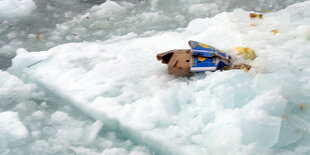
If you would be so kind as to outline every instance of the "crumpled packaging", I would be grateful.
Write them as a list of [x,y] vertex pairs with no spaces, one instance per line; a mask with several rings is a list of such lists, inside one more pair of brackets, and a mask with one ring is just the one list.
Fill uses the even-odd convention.
[[224,52],[214,48],[214,47],[194,41],[189,41],[189,46],[190,44],[191,49],[177,49],[168,51],[157,55],[157,59],[163,63],[168,65],[168,73],[180,76],[191,76],[195,72],[202,72],[209,71],[224,70],[229,69],[231,64],[230,61],[231,57]]

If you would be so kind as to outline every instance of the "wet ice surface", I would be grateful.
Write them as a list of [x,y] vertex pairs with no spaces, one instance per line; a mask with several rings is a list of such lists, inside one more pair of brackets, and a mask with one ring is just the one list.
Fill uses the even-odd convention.
[[[281,11],[264,14],[263,19],[249,19],[249,12],[238,10],[228,13],[221,13],[211,18],[196,19],[190,22],[186,28],[175,31],[167,31],[142,37],[135,33],[131,33],[103,41],[64,44],[43,52],[29,53],[24,49],[19,49],[9,72],[27,80],[37,83],[46,91],[52,92],[58,97],[64,100],[87,116],[100,121],[113,130],[140,145],[146,145],[153,151],[159,154],[253,154],[257,152],[269,154],[309,153],[309,103],[309,70],[306,64],[310,61],[307,53],[310,49],[309,40],[310,35],[308,2],[297,4]],[[190,78],[183,78],[167,75],[166,68],[154,60],[156,53],[175,48],[187,48],[186,42],[190,39],[197,40],[210,44],[229,53],[231,49],[237,46],[247,46],[253,48],[259,56],[253,61],[248,63],[254,67],[247,73],[238,70],[200,74]],[[110,1],[91,9],[95,14],[104,10],[124,11],[118,3]],[[67,116],[56,112],[51,116],[52,122],[55,118]],[[278,35],[271,32],[275,29],[279,29]],[[75,131],[81,134],[83,131]]]
[[109,1],[103,5],[104,0],[20,0],[2,0],[0,3],[0,59],[6,59],[6,62],[0,61],[0,69],[6,69],[10,64],[9,60],[15,56],[16,49],[21,48],[25,48],[30,51],[37,51],[46,50],[57,45],[72,42],[103,40],[109,39],[114,36],[123,35],[133,32],[143,36],[149,36],[153,34],[152,32],[169,30],[173,30],[185,27],[192,20],[196,18],[213,16],[224,11],[231,11],[237,8],[242,8],[248,10],[253,10],[262,12],[278,10],[302,0],[270,0],[266,1],[256,0],[248,1],[233,0],[229,1],[223,0],[211,1],[213,0],[205,0],[201,1],[195,0],[183,1],[171,0],[167,1],[163,0],[149,0]]
[[106,127],[101,121],[91,119],[86,116],[57,97],[51,95],[47,95],[34,84],[25,84],[16,77],[5,72],[0,72],[0,95],[1,99],[0,112],[0,154],[82,154],[105,154],[103,155],[118,154],[124,155],[131,154],[152,154],[146,147],[138,146],[123,136]]
[[[309,22],[309,1],[277,12],[275,11],[296,2],[292,1],[281,2],[275,1],[253,1],[247,4],[240,1],[164,1],[160,0],[146,1],[109,1],[101,4],[102,1],[35,1],[36,7],[32,6],[32,1],[10,1],[16,5],[28,3],[25,14],[16,14],[9,12],[14,18],[1,15],[1,57],[5,59],[14,56],[17,48],[26,48],[17,50],[18,55],[14,60],[14,66],[7,72],[1,72],[0,87],[0,150],[2,154],[16,154],[44,152],[50,154],[197,154],[254,154],[258,152],[266,154],[308,154],[310,150],[309,145],[309,71],[308,67],[310,31]],[[200,41],[229,52],[233,47],[246,46],[253,48],[259,57],[250,63],[254,67],[248,74],[241,71],[233,71],[198,74],[191,78],[183,78],[167,75],[166,68],[154,59],[157,53],[176,48],[187,48],[188,39]],[[248,13],[242,10],[236,10],[230,13],[217,13],[239,7],[264,12],[268,9],[274,12],[265,14],[262,20],[249,18]],[[275,35],[270,31],[278,28],[279,33]],[[50,48],[48,51],[34,52]],[[211,18],[204,17],[217,15]]]

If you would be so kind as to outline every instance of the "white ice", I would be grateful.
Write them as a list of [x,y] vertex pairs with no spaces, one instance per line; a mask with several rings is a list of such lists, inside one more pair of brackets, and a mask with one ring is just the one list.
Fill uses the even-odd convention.
[[[17,51],[18,55],[13,61],[13,67],[9,69],[10,73],[36,83],[93,118],[139,144],[146,145],[159,154],[254,154],[258,152],[266,154],[280,154],[309,153],[309,112],[308,108],[309,104],[310,74],[309,66],[310,58],[308,53],[310,49],[310,14],[309,9],[310,1],[306,1],[276,12],[265,13],[262,19],[249,19],[249,12],[238,9],[231,12],[223,12],[211,18],[199,18],[191,21],[187,28],[156,33],[152,32],[151,36],[141,36],[136,33],[131,33],[103,41],[96,41],[64,44],[45,51],[33,53],[23,49]],[[206,43],[230,53],[232,48],[239,46],[245,46],[254,49],[258,56],[255,60],[247,62],[254,67],[248,72],[235,70],[202,74],[198,74],[190,78],[175,77],[167,74],[167,68],[156,61],[155,54],[177,48],[188,48],[187,43],[190,39]],[[107,1],[106,3],[91,9],[100,18],[101,7],[108,9],[122,10],[120,5],[115,2]],[[78,138],[75,133],[80,133],[77,128],[72,133],[65,129],[56,135],[69,134],[73,138]],[[162,1],[152,1],[153,9],[159,8],[166,10]],[[108,154],[112,153],[125,154],[127,150],[118,149],[113,149],[102,152]],[[101,125],[95,124],[91,134],[96,135]],[[77,18],[70,23],[82,23],[87,19]],[[52,118],[65,117],[62,113],[55,113]],[[58,26],[65,31],[71,26]],[[270,31],[279,29],[279,34],[274,34]],[[151,21],[153,14],[147,14]],[[75,30],[84,32],[83,28]],[[92,136],[87,138],[93,140]],[[195,10],[196,5],[191,11]]]
[[34,83],[26,84],[17,77],[6,72],[0,71],[0,96],[1,100],[0,109],[0,154],[35,154],[33,153],[50,154],[102,154],[111,150],[125,150],[127,154],[137,154],[135,153],[152,154],[146,147],[137,145],[115,132],[107,129],[100,120],[92,120],[86,117],[78,111],[66,105],[60,105],[64,102],[53,97],[45,94]]
[[35,3],[31,0],[1,0],[0,3],[0,21],[2,21],[4,19],[22,17],[27,16],[31,15],[31,14],[36,8],[36,7]]
[[0,115],[0,138],[1,136],[0,144],[0,148],[6,147],[7,146],[2,146],[8,142],[6,141],[14,141],[21,140],[27,137],[28,135],[28,131],[22,122],[21,123],[18,117],[18,113],[10,111],[6,111],[8,112],[1,112]]

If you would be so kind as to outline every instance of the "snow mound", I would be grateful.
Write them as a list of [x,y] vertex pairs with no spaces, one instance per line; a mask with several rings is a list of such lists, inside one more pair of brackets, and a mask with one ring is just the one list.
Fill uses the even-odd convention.
[[[289,7],[281,11],[264,14],[263,19],[250,19],[248,12],[239,9],[229,13],[221,13],[212,18],[196,19],[189,23],[188,27],[183,30],[158,33],[150,37],[138,37],[133,33],[103,41],[64,44],[38,53],[18,52],[17,56],[13,61],[13,67],[9,69],[10,73],[26,77],[42,86],[73,105],[85,113],[134,141],[149,146],[160,154],[254,154],[258,152],[266,154],[283,153],[309,153],[309,127],[310,123],[309,110],[310,71],[307,67],[310,61],[309,24],[310,16],[309,12],[310,0]],[[156,61],[155,54],[176,48],[187,48],[187,41],[191,39],[206,43],[230,53],[232,48],[240,46],[252,47],[258,56],[253,62],[247,62],[253,67],[248,73],[238,70],[202,74],[198,74],[190,78],[183,78],[167,75],[167,68]],[[111,149],[104,152],[108,153],[127,154],[123,149]],[[53,120],[66,119],[65,115],[58,113],[53,115]],[[155,7],[161,7],[161,1],[156,1]],[[92,131],[96,135],[96,129],[99,123]],[[119,7],[110,2],[112,7]],[[278,30],[277,35],[271,30]]]

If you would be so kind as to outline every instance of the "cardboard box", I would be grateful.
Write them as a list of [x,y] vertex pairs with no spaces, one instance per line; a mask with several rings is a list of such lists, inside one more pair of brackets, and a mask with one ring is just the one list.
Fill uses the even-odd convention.
[[229,68],[230,66],[230,58],[227,54],[222,51],[216,49],[211,46],[197,42],[193,41],[189,41],[189,46],[190,44],[191,49],[177,49],[168,51],[157,55],[157,59],[162,61],[163,64],[167,64],[168,66],[168,72],[169,74],[173,74],[181,76],[190,76],[195,72],[200,72],[220,70],[225,70]]
[[191,64],[190,66],[191,57],[191,53],[189,49],[182,49],[178,50],[171,50],[157,55],[157,59],[162,61],[163,64],[167,64],[168,66],[168,73],[171,74],[182,76],[191,76],[192,74],[191,69],[190,71]]

